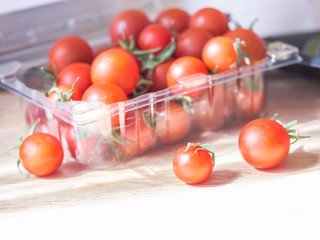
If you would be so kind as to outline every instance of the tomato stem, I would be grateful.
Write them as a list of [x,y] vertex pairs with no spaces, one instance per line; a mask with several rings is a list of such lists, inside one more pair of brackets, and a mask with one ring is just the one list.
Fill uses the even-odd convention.
[[236,39],[233,45],[234,49],[237,54],[237,58],[235,62],[230,66],[232,67],[236,67],[240,65],[242,65],[242,61],[243,59],[246,65],[250,65],[250,60],[248,55],[242,50],[241,49],[241,45],[245,45],[245,42],[240,40],[241,39],[237,38]]
[[185,152],[186,151],[188,151],[190,147],[190,146],[194,146],[197,147],[195,151],[195,153],[199,150],[197,149],[202,149],[206,151],[210,154],[211,154],[212,159],[213,163],[213,166],[215,166],[215,153],[207,148],[208,147],[215,147],[215,145],[210,143],[201,144],[197,143],[190,143],[190,141],[187,145]]

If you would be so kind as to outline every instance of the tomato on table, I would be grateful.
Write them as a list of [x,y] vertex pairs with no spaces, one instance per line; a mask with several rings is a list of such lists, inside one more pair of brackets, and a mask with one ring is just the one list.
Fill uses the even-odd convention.
[[[180,83],[182,86],[185,82],[187,86],[193,83],[188,84],[185,77],[191,76],[197,74],[203,74],[207,75],[208,71],[206,67],[202,61],[197,58],[188,56],[184,56],[177,59],[171,64],[168,70],[167,75],[167,86],[173,88],[174,86],[175,85],[181,81]],[[182,90],[176,93],[180,93],[184,91],[185,89],[192,90],[193,87],[180,86]],[[195,96],[199,95],[201,91],[199,91],[193,90],[195,91],[188,94],[190,96]],[[199,88],[199,84],[196,84],[195,88]]]
[[207,41],[209,41],[213,36],[212,34],[204,30],[200,29],[187,29],[180,34],[177,40],[175,53],[175,57],[180,58],[178,57],[187,56],[192,56],[201,59],[202,50]]
[[138,37],[143,28],[144,28],[151,23],[151,22],[144,12],[135,9],[131,9],[122,12],[116,15],[111,21],[109,27],[109,34],[113,45],[118,45],[118,41],[121,40],[125,40],[123,39],[123,35],[124,33],[127,39],[128,39],[132,36],[135,42],[137,42]]
[[91,65],[86,63],[81,63],[77,62],[79,63],[73,63],[67,66],[60,72],[59,73],[57,77],[57,84],[60,85],[73,85],[75,82],[75,87],[81,91],[83,93],[88,87],[92,85],[90,73],[91,71]]
[[53,44],[49,52],[49,65],[51,69],[54,73],[58,73],[64,68],[72,63],[78,62],[82,62],[86,63],[91,64],[93,57],[93,52],[90,46],[87,41],[79,37],[75,36],[71,36],[62,38]]
[[209,32],[214,36],[217,36],[222,35],[229,30],[228,23],[228,19],[226,15],[217,9],[213,8],[203,8],[198,11],[193,15],[191,17],[189,23],[189,28],[203,29]]
[[291,134],[297,131],[289,129],[296,125],[296,121],[293,121],[284,126],[283,126],[275,120],[262,118],[263,119],[257,119],[250,122],[243,127],[240,133],[238,141],[238,146],[241,154],[245,161],[254,167],[260,169],[265,169],[272,168],[280,164],[287,156],[289,152],[290,148],[290,139],[298,139],[305,138],[305,136],[296,136]]
[[163,50],[171,41],[172,37],[171,33],[167,28],[160,24],[151,24],[147,26],[140,32],[138,39],[138,45],[139,49],[144,50],[149,50],[158,48],[160,49],[153,54],[157,54]]
[[46,176],[52,173],[58,169],[61,165],[63,161],[64,154],[62,146],[60,141],[55,137],[49,134],[45,133],[38,132],[31,135],[26,138],[22,143],[20,147],[19,154],[20,160],[24,168],[30,173],[34,175],[39,177]]
[[157,117],[156,126],[157,139],[162,143],[171,143],[176,142],[180,140],[187,135],[191,127],[191,118],[188,112],[184,108],[184,107],[179,104],[172,102],[165,102],[157,105],[156,108]]
[[119,86],[125,91],[126,95],[130,94],[136,86],[138,82],[140,74],[139,71],[139,67],[133,55],[126,51],[120,48],[114,48],[103,52],[95,58],[92,64],[91,69],[91,79],[93,83],[101,83],[99,82],[112,83],[116,84]]
[[160,12],[155,21],[155,22],[160,24],[164,26],[168,29],[172,31],[174,36],[178,35],[182,32],[188,28],[188,27],[190,16],[186,11],[180,8],[169,8]]
[[196,144],[190,144],[190,142],[187,146],[183,147],[177,151],[173,159],[173,170],[176,176],[181,180],[186,183],[191,184],[196,184],[204,182],[211,174],[214,166],[215,157],[213,152],[205,148],[204,146]]

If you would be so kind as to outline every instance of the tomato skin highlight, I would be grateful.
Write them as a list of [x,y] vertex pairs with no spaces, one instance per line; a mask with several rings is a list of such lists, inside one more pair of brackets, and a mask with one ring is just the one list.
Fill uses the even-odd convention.
[[[207,75],[208,71],[205,65],[202,61],[197,58],[188,56],[184,56],[177,59],[172,63],[168,69],[167,74],[167,86],[172,88],[174,85],[178,83],[178,81],[182,81],[183,83],[184,77],[187,77],[196,74],[201,73]],[[200,94],[201,90],[199,91],[194,91],[187,95],[191,96],[196,96]],[[184,92],[184,89],[182,89],[182,90],[178,92]]]
[[58,169],[61,165],[63,160],[64,155],[63,150],[61,143],[58,139],[51,135],[46,133],[42,133],[38,132],[40,133],[35,133],[27,137],[23,142],[20,148],[19,155],[22,164],[27,171],[32,174],[39,177],[48,175],[52,173]]
[[195,184],[200,183],[206,180],[211,174],[214,167],[212,157],[207,151],[201,148],[194,146],[190,146],[189,148],[183,147],[178,150],[173,159],[173,170],[176,176],[181,180],[186,183],[191,184]]
[[238,55],[234,49],[233,43],[229,38],[222,36],[218,36],[220,37],[215,37],[211,39],[207,42],[203,48],[202,53],[202,57],[203,61],[208,68],[212,71],[216,71],[218,73],[223,72],[230,69],[230,66],[234,63],[235,63]]
[[49,65],[54,73],[60,72],[64,68],[69,65],[76,62],[82,62],[86,63],[91,64],[93,57],[93,52],[90,46],[87,41],[79,37],[75,36],[71,36],[62,38],[53,44],[49,52]]
[[198,11],[192,16],[191,17],[189,23],[189,28],[203,29],[209,32],[215,36],[223,35],[223,34],[229,30],[228,23],[228,19],[226,15],[220,11],[214,8],[203,8]]
[[240,133],[238,142],[238,146],[241,154],[245,161],[254,167],[260,169],[265,169],[272,168],[278,165],[285,159],[289,152],[290,148],[290,140],[289,136],[287,132],[282,125],[273,120],[269,119],[257,119],[250,122],[244,126]]
[[124,50],[120,48],[114,48],[101,53],[94,60],[91,67],[91,79],[93,84],[101,82],[114,83],[120,86],[124,90],[127,95],[131,93],[134,89],[139,79],[139,67],[136,61],[131,54]]
[[129,10],[124,11],[115,16],[111,21],[109,27],[109,34],[113,45],[118,45],[118,41],[123,39],[123,31],[128,40],[131,35],[134,39],[136,43],[139,35],[143,28],[144,28],[151,23],[148,17],[141,11],[133,9],[129,9]]

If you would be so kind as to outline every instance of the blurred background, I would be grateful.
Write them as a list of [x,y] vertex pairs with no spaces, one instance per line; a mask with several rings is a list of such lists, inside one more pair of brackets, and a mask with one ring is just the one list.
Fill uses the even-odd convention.
[[[108,23],[115,14],[124,9],[131,8],[143,9],[151,18],[155,17],[156,13],[166,8],[173,7],[182,7],[191,14],[204,7],[214,7],[224,12],[229,14],[244,27],[248,27],[253,20],[257,18],[258,22],[255,24],[254,29],[260,36],[265,37],[320,31],[320,0],[262,0],[258,1],[254,0],[147,0],[119,0],[115,1],[107,0],[71,0],[67,1],[61,0],[1,0],[0,17],[0,54],[11,52],[17,49],[24,49],[28,46],[35,45],[46,42],[52,41],[68,34],[75,34],[82,35],[93,41],[99,35],[107,38],[107,31]],[[89,30],[95,34],[91,36],[85,36]]]

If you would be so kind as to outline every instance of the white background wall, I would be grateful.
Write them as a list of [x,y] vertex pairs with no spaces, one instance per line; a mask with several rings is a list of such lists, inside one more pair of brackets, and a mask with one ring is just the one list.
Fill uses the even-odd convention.
[[[255,17],[259,19],[255,27],[256,32],[263,36],[276,35],[291,33],[305,32],[317,30],[320,31],[320,0],[180,0],[183,7],[191,13],[194,13],[196,10],[206,6],[210,6],[215,7],[225,12],[230,13],[244,26],[248,26]],[[0,0],[0,14],[14,11],[59,1],[62,0]],[[156,2],[161,2],[161,0],[149,0]],[[140,0],[127,0],[131,2]],[[115,0],[105,0],[112,2]]]

